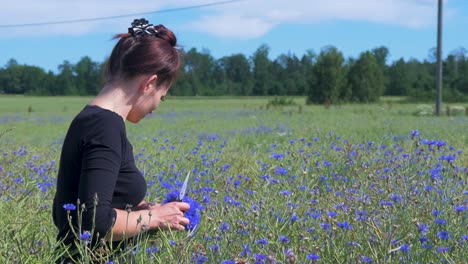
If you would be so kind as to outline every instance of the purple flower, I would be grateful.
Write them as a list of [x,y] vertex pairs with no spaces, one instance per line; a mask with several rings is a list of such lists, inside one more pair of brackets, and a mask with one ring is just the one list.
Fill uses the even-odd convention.
[[449,251],[449,247],[440,247],[439,249],[438,247],[438,251],[442,253],[447,252]]
[[447,231],[441,231],[437,233],[437,235],[440,239],[444,240],[448,240],[450,236],[449,232]]
[[256,244],[261,245],[266,245],[268,244],[268,240],[265,238],[258,240],[255,241]]
[[401,252],[409,252],[410,250],[410,246],[409,244],[405,244],[401,246],[400,249]]
[[64,203],[63,208],[68,211],[72,211],[76,209],[76,206],[75,205],[70,203],[71,204],[65,204]]
[[352,225],[351,225],[346,221],[342,222],[341,224],[341,222],[337,222],[337,226],[345,230],[349,230],[352,229]]
[[280,242],[283,243],[289,243],[290,241],[290,240],[287,236],[281,235],[280,236]]
[[307,259],[312,260],[319,260],[320,258],[321,257],[313,253],[311,253],[307,255]]
[[465,204],[461,205],[454,205],[454,210],[458,213],[460,213],[466,211],[467,207],[467,205]]
[[331,211],[327,213],[328,217],[335,217],[339,214],[337,212]]
[[429,231],[429,227],[426,224],[422,223],[418,223],[418,228],[419,232],[420,232],[424,235]]
[[277,167],[275,173],[278,175],[283,175],[288,173],[288,170],[284,168],[280,167]]
[[90,239],[91,235],[92,234],[88,231],[84,231],[80,236],[80,240],[84,240],[86,241]]
[[222,166],[221,171],[223,171],[223,172],[229,169],[231,166],[230,164],[226,164]]
[[361,261],[364,263],[372,263],[373,261],[373,259],[369,257],[363,256],[361,256]]
[[220,230],[222,231],[226,231],[230,229],[230,227],[229,223],[225,222],[220,225]]

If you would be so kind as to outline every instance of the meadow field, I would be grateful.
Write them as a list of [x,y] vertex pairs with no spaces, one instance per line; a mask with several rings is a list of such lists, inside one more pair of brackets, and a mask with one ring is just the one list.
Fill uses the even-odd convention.
[[[269,98],[212,98],[168,98],[157,111],[138,124],[127,123],[127,134],[133,146],[136,163],[146,179],[148,186],[147,200],[161,203],[170,192],[179,190],[187,172],[193,172],[188,195],[200,204],[200,221],[194,232],[154,232],[137,238],[136,245],[123,254],[131,255],[139,263],[463,263],[468,259],[468,116],[416,116],[417,104],[401,104],[396,100],[387,100],[380,104],[356,105],[306,106],[304,98],[294,98],[295,105],[268,107]],[[44,97],[0,96],[0,263],[53,263],[58,256],[55,239],[57,231],[52,222],[51,209],[61,145],[70,121],[91,98],[75,97]],[[83,236],[80,244],[84,256],[81,263],[90,263],[97,258],[103,263],[126,263],[113,252],[96,252],[86,246],[88,238]]]

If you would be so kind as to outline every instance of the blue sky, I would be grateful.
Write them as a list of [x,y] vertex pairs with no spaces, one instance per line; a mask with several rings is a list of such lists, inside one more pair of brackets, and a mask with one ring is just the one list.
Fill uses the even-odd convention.
[[[129,25],[133,18],[146,17],[152,24],[163,24],[174,31],[178,38],[178,43],[185,48],[207,49],[216,58],[239,53],[251,56],[260,45],[267,44],[270,49],[270,58],[274,59],[281,54],[291,53],[300,57],[309,50],[319,53],[322,48],[328,45],[334,45],[347,57],[357,57],[361,52],[385,45],[390,51],[389,63],[400,58],[424,60],[428,58],[430,49],[437,46],[437,0],[281,0],[245,0],[197,8],[78,23],[70,23],[39,26],[15,27],[1,27],[5,25],[35,23],[115,16],[181,8],[218,2],[223,0],[141,0],[137,1],[117,0],[47,0],[41,1],[33,0],[3,1],[0,11],[0,67],[4,66],[10,58],[14,58],[21,64],[35,65],[49,70],[57,71],[57,67],[65,60],[75,64],[84,56],[90,56],[94,61],[102,62],[110,53],[115,41],[111,39],[114,34],[126,32]],[[443,57],[460,48],[468,48],[468,0],[445,0],[443,8]]]

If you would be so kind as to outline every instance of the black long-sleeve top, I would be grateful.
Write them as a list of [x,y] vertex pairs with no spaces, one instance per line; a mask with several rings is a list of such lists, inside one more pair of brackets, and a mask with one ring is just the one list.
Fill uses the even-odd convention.
[[[80,210],[82,204],[86,205],[82,216],[82,232],[91,231],[94,223],[94,239],[99,232],[99,238],[103,238],[110,230],[116,218],[116,212],[113,208],[124,209],[129,205],[136,206],[143,200],[146,193],[146,184],[145,180],[135,165],[132,147],[127,138],[124,120],[117,113],[95,106],[87,105],[72,121],[63,143],[59,167],[56,192],[53,204],[53,220],[59,231],[57,241],[64,239],[65,244],[73,246],[73,240],[76,239],[70,231],[70,226],[67,219],[67,211],[63,208],[63,204],[76,204],[78,199],[81,205],[75,210]],[[77,211],[71,211],[73,225],[77,226]],[[94,207],[96,207],[95,218],[93,218]],[[95,195],[97,195],[97,205],[95,205]]]

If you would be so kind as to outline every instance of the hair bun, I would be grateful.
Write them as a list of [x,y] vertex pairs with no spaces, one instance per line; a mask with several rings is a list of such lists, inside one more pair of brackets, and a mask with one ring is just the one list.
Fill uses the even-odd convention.
[[154,27],[157,32],[156,37],[160,38],[167,41],[171,46],[175,47],[177,44],[177,40],[175,34],[170,30],[163,25],[159,24],[160,25],[154,26]]

